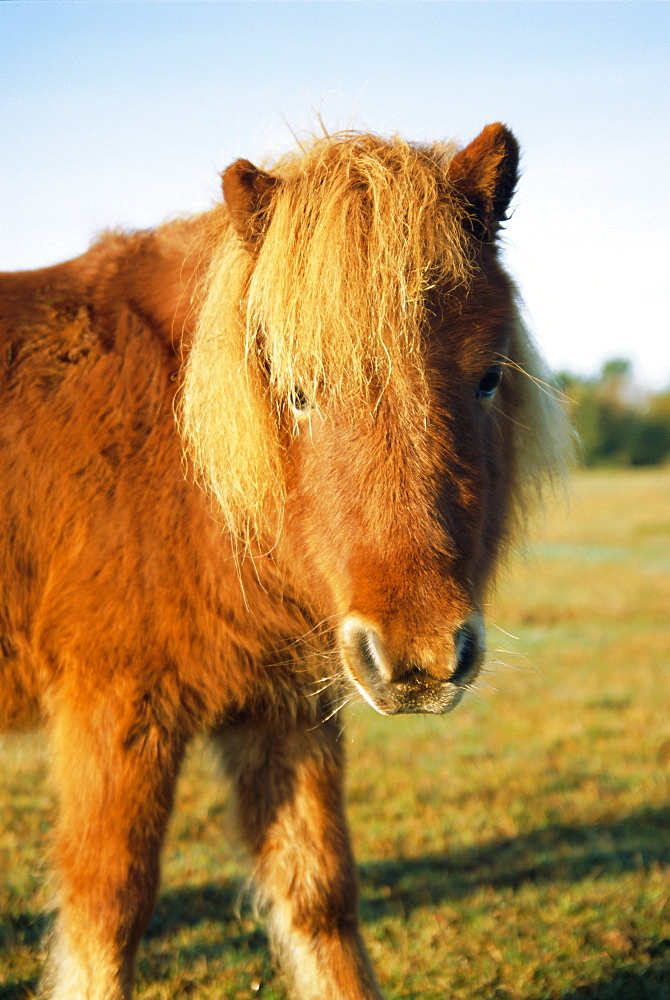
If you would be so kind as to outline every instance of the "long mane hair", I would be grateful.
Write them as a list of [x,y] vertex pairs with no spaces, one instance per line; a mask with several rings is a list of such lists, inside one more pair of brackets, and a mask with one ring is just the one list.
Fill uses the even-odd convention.
[[[211,264],[201,285],[198,318],[184,376],[180,417],[188,449],[200,476],[215,497],[231,534],[245,540],[276,528],[285,497],[281,435],[282,411],[291,393],[336,396],[354,405],[374,406],[375,395],[392,388],[399,405],[410,396],[413,414],[429,403],[415,388],[423,372],[422,346],[432,289],[466,288],[473,275],[473,244],[463,223],[467,207],[449,180],[449,165],[458,148],[452,144],[415,145],[395,137],[387,140],[370,134],[347,133],[321,137],[271,165],[271,173],[280,178],[255,225],[261,238],[245,248],[226,216],[214,234]],[[520,523],[531,494],[536,495],[545,480],[561,471],[565,454],[565,420],[530,337],[518,321],[507,364],[517,384],[507,431],[514,437],[513,508]]]

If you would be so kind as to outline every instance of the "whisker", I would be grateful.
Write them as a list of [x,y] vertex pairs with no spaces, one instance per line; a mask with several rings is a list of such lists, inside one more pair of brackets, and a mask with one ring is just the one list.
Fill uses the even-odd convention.
[[336,673],[335,675],[325,676],[326,677],[317,678],[310,682],[313,685],[321,683],[325,683],[330,684],[337,679],[338,675]]
[[342,700],[338,702],[329,714],[319,720],[319,722],[313,727],[311,727],[309,731],[314,731],[322,725],[326,723],[345,707],[351,701],[351,696],[349,695]]
[[469,687],[465,689],[464,699],[464,703],[467,707],[468,704],[473,702],[490,710],[490,711],[494,711],[493,706],[473,687]]
[[536,384],[538,388],[553,399],[560,399],[566,402],[574,402],[566,394],[556,387],[529,372],[518,363],[506,356],[499,353],[496,355],[504,365],[513,369],[524,375]]
[[338,676],[332,678],[320,688],[317,690],[309,693],[309,697],[317,697],[325,691],[340,679]]
[[488,620],[488,627],[492,627],[496,629],[514,640],[518,642],[522,641],[519,637],[505,630],[494,622]]

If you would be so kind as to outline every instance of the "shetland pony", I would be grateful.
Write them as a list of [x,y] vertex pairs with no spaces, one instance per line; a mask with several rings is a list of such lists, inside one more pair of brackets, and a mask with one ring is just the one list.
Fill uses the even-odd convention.
[[518,319],[514,288],[498,261],[499,232],[517,180],[518,145],[506,127],[491,124],[465,149],[350,133],[320,138],[265,172],[240,159],[223,174],[223,203],[206,214],[147,232],[106,235],[83,256],[55,267],[1,276],[2,401],[1,462],[0,722],[7,728],[45,723],[61,807],[53,844],[59,910],[41,995],[57,1000],[118,1000],[131,996],[135,953],[156,899],[161,845],[185,748],[197,731],[213,734],[231,780],[241,836],[249,851],[274,943],[300,1000],[377,1000],[382,997],[358,930],[356,874],[344,814],[338,708],[356,692],[380,713],[448,712],[475,681],[485,655],[482,606],[498,561],[544,479],[560,470],[563,450],[561,410],[540,383],[542,368]]

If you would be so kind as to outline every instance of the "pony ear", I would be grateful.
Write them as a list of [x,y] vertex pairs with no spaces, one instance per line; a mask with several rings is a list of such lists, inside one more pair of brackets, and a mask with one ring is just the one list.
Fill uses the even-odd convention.
[[478,137],[453,157],[449,167],[449,178],[465,197],[468,205],[468,214],[476,235],[486,240],[494,240],[500,223],[504,218],[515,189],[518,178],[519,148],[516,139],[509,129],[499,122],[485,127]]
[[279,183],[279,179],[257,168],[247,159],[238,159],[222,174],[222,186],[224,199],[229,210],[232,223],[239,236],[248,248],[253,249],[257,243],[262,231],[263,216],[269,204],[272,192]]

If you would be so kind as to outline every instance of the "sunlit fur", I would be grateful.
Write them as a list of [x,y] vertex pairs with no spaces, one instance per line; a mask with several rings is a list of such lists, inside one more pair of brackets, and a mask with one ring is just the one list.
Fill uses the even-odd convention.
[[[484,606],[501,555],[525,522],[530,502],[563,467],[566,422],[518,314],[515,291],[499,260],[499,232],[517,180],[518,146],[508,128],[491,124],[463,150],[351,134],[322,138],[264,172],[239,159],[223,175],[224,202],[210,212],[145,232],[107,234],[79,258],[39,271],[0,275],[0,728],[46,726],[59,809],[51,850],[58,909],[42,995],[50,1000],[129,1000],[135,957],[158,892],[160,855],[182,757],[194,733],[205,732],[216,740],[274,943],[300,1000],[381,1000],[358,926],[356,871],[344,811],[341,707],[357,696],[381,713],[450,711],[473,686],[485,656]],[[495,393],[481,395],[482,378],[504,372]]]

